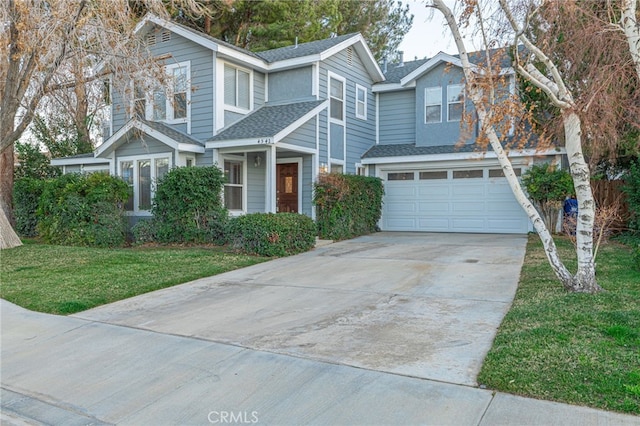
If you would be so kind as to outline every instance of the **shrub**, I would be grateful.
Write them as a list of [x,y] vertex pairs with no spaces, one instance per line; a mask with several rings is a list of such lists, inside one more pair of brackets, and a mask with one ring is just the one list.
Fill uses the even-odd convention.
[[315,246],[316,226],[312,219],[305,215],[294,213],[255,213],[233,218],[229,224],[228,238],[233,247],[247,253],[265,256],[285,256],[300,253],[309,250]]
[[559,213],[567,196],[573,195],[575,192],[571,175],[568,171],[556,168],[555,164],[544,164],[534,165],[523,174],[522,181],[531,200],[537,208],[550,232],[555,232]]
[[16,180],[14,184],[13,192],[14,212],[16,223],[16,231],[20,236],[27,237],[33,237],[37,235],[37,214],[38,204],[45,185],[45,181],[40,179],[28,177],[24,177]]
[[384,193],[382,182],[379,178],[351,175],[335,174],[324,174],[319,176],[318,180],[314,186],[314,202],[317,208],[316,212],[319,234],[321,238],[337,240],[346,239],[375,232],[377,228],[377,224],[381,216],[382,204],[382,197]]
[[153,219],[142,219],[135,224],[132,228],[132,232],[135,244],[143,244],[157,241],[157,237],[155,232],[156,224]]
[[139,235],[143,232],[148,236],[154,236],[158,242],[167,243],[179,243],[183,242],[200,243],[223,243],[225,231],[228,220],[228,212],[224,207],[220,196],[224,183],[224,177],[222,171],[216,167],[183,167],[170,170],[158,183],[152,208],[153,219],[151,224],[140,225]]
[[40,201],[37,214],[38,220],[38,232],[46,242],[54,244],[107,247],[122,246],[126,241],[126,227],[124,219],[123,204],[128,196],[128,185],[120,179],[103,173],[96,173],[88,175],[72,174],[64,175],[46,182]]
[[630,230],[636,233],[640,233],[640,160],[632,163],[625,177],[625,184],[622,189],[626,195],[631,215],[629,225]]

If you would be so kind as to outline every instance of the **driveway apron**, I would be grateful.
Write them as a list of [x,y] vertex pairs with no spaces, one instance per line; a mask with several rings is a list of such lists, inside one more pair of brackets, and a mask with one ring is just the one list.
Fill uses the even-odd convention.
[[516,235],[406,233],[387,233],[383,232],[325,246],[304,254],[280,259],[132,298],[73,315],[82,319],[201,339],[269,352],[456,384],[474,385],[483,360],[491,345],[501,321],[513,300],[525,252],[526,236]]

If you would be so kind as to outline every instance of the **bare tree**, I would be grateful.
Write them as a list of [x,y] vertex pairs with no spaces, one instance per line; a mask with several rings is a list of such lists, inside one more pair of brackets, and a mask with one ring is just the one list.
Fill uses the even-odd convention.
[[[100,76],[88,72],[83,65],[100,61],[106,65],[101,68],[116,76],[115,81],[127,82],[140,70],[157,68],[157,62],[148,56],[144,45],[132,36],[140,10],[153,12],[160,15],[166,14],[165,3],[178,4],[182,7],[198,10],[193,0],[178,0],[167,2],[160,0],[147,0],[136,2],[124,0],[59,0],[55,1],[37,0],[7,0],[0,9],[0,214],[2,221],[0,248],[13,247],[19,239],[9,224],[11,217],[11,196],[13,184],[13,146],[31,122],[43,98],[50,93],[83,84]],[[73,80],[73,63],[81,64],[76,76],[82,75],[84,81]],[[137,7],[132,11],[131,4]]]

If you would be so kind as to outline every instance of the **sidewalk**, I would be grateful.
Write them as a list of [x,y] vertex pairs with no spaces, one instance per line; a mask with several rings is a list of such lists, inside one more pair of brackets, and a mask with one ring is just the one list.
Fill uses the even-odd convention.
[[309,360],[192,338],[27,311],[0,299],[2,343],[1,363],[2,401],[1,424],[120,424],[131,425],[210,424],[373,425],[399,424],[508,425],[640,425],[640,418],[580,407],[517,397],[476,388]]

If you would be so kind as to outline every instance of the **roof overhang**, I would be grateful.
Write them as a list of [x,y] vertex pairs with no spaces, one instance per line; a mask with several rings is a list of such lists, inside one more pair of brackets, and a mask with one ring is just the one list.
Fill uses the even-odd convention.
[[136,129],[168,146],[173,149],[183,152],[204,153],[206,149],[202,146],[179,142],[159,131],[136,119],[132,119],[122,127],[101,145],[96,149],[95,156],[99,157],[108,155],[120,146],[124,141],[129,132]]
[[50,160],[50,164],[53,166],[79,165],[83,164],[92,165],[109,165],[109,159],[102,158],[98,158],[94,157],[72,157],[54,158]]
[[[361,159],[361,164],[366,165],[374,165],[405,163],[426,163],[456,160],[470,160],[497,159],[497,154],[493,151],[464,152],[437,154],[399,156],[380,157],[368,158]],[[509,158],[534,157],[555,155],[567,153],[563,147],[551,148],[543,150],[528,149],[520,150],[509,150]]]
[[295,130],[314,117],[322,111],[327,108],[329,104],[329,100],[324,101],[299,118],[288,125],[283,129],[272,135],[265,134],[263,135],[257,135],[251,138],[207,141],[205,145],[207,149],[214,148],[219,148],[255,146],[274,145],[281,141]]

